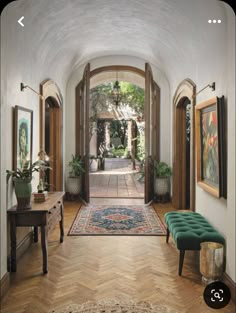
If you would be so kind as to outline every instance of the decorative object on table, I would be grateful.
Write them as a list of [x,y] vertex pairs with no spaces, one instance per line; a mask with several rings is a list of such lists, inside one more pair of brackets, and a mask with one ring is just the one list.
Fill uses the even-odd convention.
[[48,198],[48,191],[42,191],[44,192],[37,193],[33,193],[34,198],[34,202],[40,203],[45,202]]
[[82,206],[78,212],[76,217],[71,227],[68,235],[157,235],[166,235],[166,230],[164,225],[154,210],[151,206],[146,207],[144,206],[111,206]]
[[50,159],[45,150],[44,149],[40,149],[38,156],[39,160],[41,160],[45,162],[45,165],[46,163],[48,167],[46,170],[44,169],[40,170],[39,175],[40,178],[39,183],[37,188],[39,193],[45,191],[49,191],[49,182],[48,184],[49,179],[49,175],[48,171],[52,168],[49,167],[50,165]]
[[199,186],[216,197],[227,197],[226,174],[226,155],[225,151],[226,145],[226,132],[225,127],[224,104],[224,97],[218,98],[219,97],[214,97],[197,105],[195,109],[196,111],[196,135],[197,157],[197,181]]
[[72,155],[72,159],[68,164],[70,168],[69,177],[68,175],[67,182],[67,192],[70,194],[75,195],[79,195],[81,191],[81,177],[82,175],[85,171],[84,167],[84,163],[80,155],[74,154],[76,155]]
[[[117,300],[101,300],[97,302],[91,301],[81,304],[70,304],[61,306],[57,309],[52,310],[47,313],[100,313],[98,312],[107,313],[180,313],[173,309],[165,305],[157,304],[155,305],[147,302],[139,301],[141,302],[128,301],[124,302]],[[182,311],[181,313],[185,313]]]
[[201,246],[200,257],[200,271],[202,275],[202,281],[207,284],[217,280],[220,280],[222,278],[224,267],[224,245],[219,243],[213,242],[203,242],[199,245]]
[[25,160],[23,168],[18,168],[15,170],[8,170],[6,171],[7,175],[6,177],[7,183],[8,184],[10,178],[12,177],[14,184],[16,197],[17,199],[17,209],[20,210],[30,209],[31,207],[31,202],[32,186],[31,182],[32,180],[32,176],[33,172],[39,172],[40,170],[44,170],[48,168],[50,168],[46,165],[45,161],[39,160],[35,161],[37,162],[32,163],[28,160]]
[[170,178],[172,174],[172,170],[170,166],[167,163],[163,162],[157,162],[155,168],[156,175],[155,182],[155,198],[158,203],[160,201],[163,202],[169,201],[170,195]]
[[17,170],[17,168],[23,168],[26,161],[28,161],[32,162],[32,149],[33,127],[33,111],[19,106],[15,106],[14,115],[14,156],[13,160],[14,162],[14,170]]

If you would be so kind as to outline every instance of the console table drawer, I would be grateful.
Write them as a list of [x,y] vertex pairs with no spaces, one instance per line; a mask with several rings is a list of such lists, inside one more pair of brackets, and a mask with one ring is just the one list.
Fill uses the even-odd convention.
[[40,212],[33,215],[29,215],[27,211],[26,213],[22,213],[15,216],[16,226],[32,226],[32,225],[36,226],[47,225],[47,223],[46,214],[41,214]]

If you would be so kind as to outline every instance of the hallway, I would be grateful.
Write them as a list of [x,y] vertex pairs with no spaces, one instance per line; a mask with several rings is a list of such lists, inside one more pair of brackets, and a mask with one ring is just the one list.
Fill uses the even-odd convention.
[[[199,253],[187,251],[182,277],[177,276],[179,253],[172,239],[167,245],[164,237],[124,236],[66,236],[81,204],[85,203],[113,205],[117,201],[125,205],[152,203],[161,219],[167,211],[189,209],[202,216],[225,238],[224,279],[230,288],[236,290],[236,231],[235,227],[236,203],[235,94],[235,13],[227,2],[215,0],[156,0],[152,1],[138,0],[131,1],[91,0],[17,0],[6,6],[1,15],[1,77],[2,87],[0,113],[1,142],[0,163],[1,170],[0,183],[0,289],[4,295],[1,313],[47,313],[66,303],[113,298],[166,304],[180,313],[209,313],[215,311],[206,306],[202,295],[204,288],[199,270]],[[6,181],[6,172],[24,176],[28,186],[28,199],[48,184],[50,189],[68,194],[68,178],[76,177],[77,191],[70,192],[79,202],[65,202],[65,239],[63,244],[59,244],[58,226],[49,234],[48,259],[49,271],[47,275],[42,274],[41,242],[33,243],[32,230],[34,226],[27,212],[19,212],[23,227],[18,227],[11,216],[17,202],[15,180]],[[57,201],[49,208],[46,201],[42,228],[46,234],[54,217],[57,224],[62,215]],[[34,165],[40,156],[52,167],[47,173],[16,168],[25,160]],[[171,168],[166,189],[159,198],[157,179],[165,176],[156,169],[159,162],[164,162]],[[90,172],[91,160],[117,157],[116,161],[106,159],[106,167],[104,171]],[[145,181],[129,162],[121,157],[131,157],[139,160],[145,171]],[[9,261],[11,252],[16,248],[18,272],[10,273]],[[25,124],[28,128],[22,139],[24,150],[20,148],[20,126]],[[234,308],[232,303],[218,312],[231,313]],[[69,164],[75,155],[80,160],[74,168]],[[150,201],[167,200],[172,203],[162,204]],[[36,224],[40,221],[32,206]],[[19,201],[25,202],[25,192]],[[23,19],[24,27],[18,22]]]
[[[47,275],[42,275],[42,256],[40,242],[33,244],[17,263],[18,268],[16,273],[11,273],[11,286],[9,292],[3,300],[0,313],[47,313],[66,304],[75,303],[79,304],[91,300],[95,301],[113,299],[124,301],[146,301],[155,304],[164,304],[180,313],[209,313],[214,311],[207,307],[202,296],[204,288],[201,282],[201,276],[199,272],[198,256],[197,252],[187,250],[182,277],[177,275],[179,254],[171,238],[167,245],[164,236],[65,236],[63,244],[59,244],[59,229],[57,225],[49,237],[48,253],[49,271]],[[68,231],[80,205],[78,202],[65,202],[65,235]],[[171,204],[155,204],[155,208],[162,220],[165,212],[173,210]],[[232,301],[226,308],[217,311],[224,313],[233,313],[233,306]],[[123,204],[123,200],[119,199],[114,202]]]
[[136,198],[140,199],[144,198],[144,184],[141,179],[139,181],[140,175],[137,170],[132,170],[132,165],[130,159],[116,159],[112,158],[112,159],[107,158],[105,170],[101,171],[94,172],[90,172],[90,197],[95,198],[132,198]]

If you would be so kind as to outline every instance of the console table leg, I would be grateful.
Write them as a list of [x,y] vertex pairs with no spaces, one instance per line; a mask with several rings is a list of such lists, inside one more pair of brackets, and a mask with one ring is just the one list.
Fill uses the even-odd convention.
[[38,242],[38,227],[36,226],[34,226],[34,241],[35,243]]
[[10,267],[10,271],[12,272],[16,272],[16,222],[15,217],[13,214],[10,218],[10,228],[11,246],[11,254]]
[[47,227],[43,225],[41,227],[41,242],[43,258],[43,271],[45,274],[48,273],[48,255],[47,238]]

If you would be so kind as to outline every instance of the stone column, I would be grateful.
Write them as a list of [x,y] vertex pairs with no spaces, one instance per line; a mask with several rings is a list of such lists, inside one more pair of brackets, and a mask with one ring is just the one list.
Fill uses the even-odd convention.
[[108,149],[110,149],[110,122],[105,122],[105,141],[106,149],[110,150]]
[[130,151],[131,153],[132,147],[132,120],[130,120],[128,121],[128,125],[127,136],[128,134],[127,143],[128,151]]

